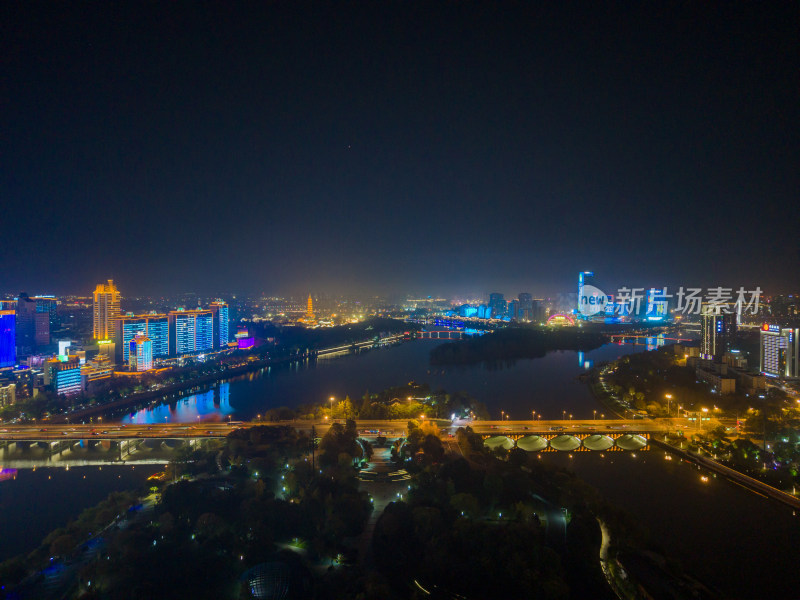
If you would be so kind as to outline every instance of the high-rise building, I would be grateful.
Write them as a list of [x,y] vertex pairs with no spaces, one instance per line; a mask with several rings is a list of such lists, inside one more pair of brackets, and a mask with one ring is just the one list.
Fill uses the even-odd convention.
[[26,293],[22,292],[18,297],[16,307],[16,350],[18,358],[23,358],[33,354],[36,346],[36,303]]
[[579,302],[584,295],[583,291],[584,285],[590,285],[594,278],[594,275],[592,271],[586,271],[582,272],[579,272],[578,285],[578,298]]
[[488,306],[492,309],[491,313],[494,318],[501,318],[506,315],[507,308],[506,301],[502,293],[490,293]]
[[521,313],[520,302],[517,300],[513,300],[508,303],[507,311],[507,315],[510,319],[517,320],[521,319]]
[[184,310],[172,311],[168,314],[169,320],[169,332],[170,354],[176,356],[212,350],[214,346],[213,314],[211,310],[196,309],[198,310]]
[[111,339],[113,335],[113,318],[120,316],[120,293],[114,284],[113,280],[109,279],[107,284],[98,284],[94,293],[93,318],[93,327],[94,339],[100,340]]
[[731,351],[734,347],[737,330],[737,315],[733,304],[714,304],[704,303],[701,308],[701,343],[700,352],[703,358],[712,359],[719,359],[726,353]]
[[157,358],[170,356],[170,321],[167,314],[153,314],[139,315],[123,315],[116,317],[113,321],[113,339],[115,343],[115,363],[120,364],[128,364],[131,340],[138,334],[145,334],[152,342],[152,357]]
[[229,340],[229,308],[227,303],[220,301],[215,301],[210,304],[209,308],[212,312],[213,316],[214,340],[214,348],[225,348]]
[[764,324],[760,332],[760,369],[762,373],[769,376],[787,378],[795,378],[800,377],[800,329],[782,328],[778,325]]
[[72,358],[66,361],[60,361],[57,359],[52,359],[48,361],[51,375],[51,384],[55,393],[59,396],[71,397],[81,394],[83,390],[82,386],[81,367],[79,359]]
[[547,318],[547,313],[544,299],[533,299],[532,306],[531,321],[536,322],[545,322]]
[[519,307],[519,319],[523,319],[528,321],[533,320],[533,298],[531,294],[527,293],[521,293],[518,295]]
[[48,295],[44,296],[36,296],[32,298],[36,304],[36,313],[46,313],[48,316],[49,335],[52,336],[54,332],[60,329],[60,319],[58,313],[57,306],[58,302],[55,296]]
[[16,315],[14,310],[0,310],[0,368],[13,367],[16,363]]
[[153,368],[153,353],[152,342],[146,334],[137,334],[129,343],[129,365],[132,371],[146,371]]
[[45,313],[37,311],[34,316],[34,333],[35,347],[38,348],[50,345],[50,328],[49,324],[50,322],[48,313]]

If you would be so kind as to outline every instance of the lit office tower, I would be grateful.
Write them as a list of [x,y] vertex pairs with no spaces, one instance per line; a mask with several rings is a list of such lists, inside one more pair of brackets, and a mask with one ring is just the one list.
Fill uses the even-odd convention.
[[144,334],[137,334],[129,343],[129,365],[132,371],[146,371],[153,368],[153,351],[151,339]]
[[113,319],[120,315],[120,293],[113,283],[113,280],[108,280],[108,284],[98,284],[94,293],[93,318],[93,325],[94,339],[101,340],[110,339],[113,335]]
[[512,300],[508,302],[507,309],[507,315],[513,320],[518,320],[522,318],[520,307],[520,304],[518,300]]
[[578,289],[578,299],[580,303],[580,299],[583,295],[583,289],[584,285],[590,285],[594,278],[593,272],[589,271],[585,271],[583,272],[579,272]]
[[781,328],[777,325],[763,324],[760,333],[760,369],[763,374],[775,377],[795,378],[800,376],[800,329]]
[[37,313],[46,313],[48,316],[49,332],[51,336],[56,331],[60,328],[60,319],[57,310],[58,301],[55,296],[46,295],[44,296],[36,296],[32,298],[36,304],[36,309]]
[[209,308],[212,312],[213,316],[213,327],[214,331],[213,346],[216,348],[225,348],[229,340],[229,311],[227,303],[220,301],[215,301],[210,304]]
[[506,315],[507,306],[503,293],[490,293],[488,306],[493,310],[491,311],[493,318],[501,318]]
[[737,315],[733,304],[703,304],[701,308],[701,345],[700,352],[703,357],[709,359],[720,358],[733,348],[737,331]]
[[521,293],[518,295],[519,307],[519,318],[529,321],[533,319],[533,299],[531,294],[527,293]]
[[52,386],[57,395],[69,397],[81,394],[83,390],[81,374],[80,362],[77,358],[64,361],[56,361],[52,368]]
[[176,356],[213,350],[214,342],[213,314],[211,310],[179,310],[168,313],[169,321],[170,354]]
[[19,294],[16,305],[16,352],[18,357],[23,358],[33,354],[36,346],[36,304],[25,292]]
[[130,343],[137,334],[144,334],[150,339],[152,346],[152,357],[157,358],[167,357],[170,353],[170,328],[168,315],[151,313],[142,315],[122,315],[114,318],[112,328],[115,345],[115,363],[120,364],[127,364],[129,360]]
[[0,310],[0,368],[11,367],[16,364],[16,316],[14,310]]

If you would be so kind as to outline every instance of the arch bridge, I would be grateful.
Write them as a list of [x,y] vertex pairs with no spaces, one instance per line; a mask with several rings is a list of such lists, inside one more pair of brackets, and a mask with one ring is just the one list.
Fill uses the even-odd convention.
[[529,452],[551,452],[612,451],[646,451],[650,449],[650,433],[633,431],[623,432],[604,432],[600,433],[584,432],[580,433],[572,432],[536,432],[526,431],[524,432],[506,432],[502,434],[482,433],[484,445],[492,449],[501,448],[508,450],[516,447]]

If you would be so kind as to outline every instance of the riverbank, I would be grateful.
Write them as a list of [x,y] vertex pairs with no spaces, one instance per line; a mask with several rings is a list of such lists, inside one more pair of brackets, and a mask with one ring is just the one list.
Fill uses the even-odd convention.
[[621,403],[620,399],[616,397],[609,391],[605,389],[602,378],[603,371],[608,367],[604,366],[593,369],[588,375],[588,381],[584,381],[588,387],[591,394],[597,402],[604,406],[608,413],[615,415],[618,418],[624,419],[631,418],[632,411]]
[[[251,360],[247,364],[204,375],[190,380],[174,383],[155,390],[150,390],[132,394],[124,398],[92,406],[66,414],[53,415],[47,421],[51,423],[58,423],[77,422],[98,415],[102,416],[118,414],[123,409],[135,408],[140,409],[156,401],[163,402],[169,396],[179,392],[244,375],[269,367],[294,363],[345,350],[368,347],[369,342],[355,342],[347,346],[308,352],[283,357]],[[402,343],[403,337],[396,336],[375,342],[372,345],[381,345]]]
[[800,499],[729,467],[714,460],[689,451],[678,448],[666,442],[651,437],[650,442],[654,445],[677,455],[684,459],[723,476],[735,483],[757,493],[782,503],[794,509],[800,510]]

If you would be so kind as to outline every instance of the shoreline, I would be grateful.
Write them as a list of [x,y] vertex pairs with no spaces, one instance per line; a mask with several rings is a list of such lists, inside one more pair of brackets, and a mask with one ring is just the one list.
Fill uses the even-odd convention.
[[[155,400],[160,400],[159,404],[168,401],[167,396],[174,393],[247,374],[272,366],[292,363],[316,358],[330,353],[330,349],[324,349],[307,354],[276,359],[269,358],[253,361],[247,364],[220,372],[212,373],[188,381],[175,383],[156,390],[145,391],[103,404],[99,404],[66,414],[52,415],[46,422],[56,424],[83,419],[97,415],[106,416],[130,407],[135,408],[142,404],[141,408],[146,408],[146,403],[152,404]],[[354,342],[347,350],[348,354],[354,349],[365,349],[364,342]],[[391,340],[391,344],[381,344],[377,342],[378,347],[405,342],[402,338]],[[181,396],[174,400],[180,400]],[[370,349],[376,346],[369,346]]]

